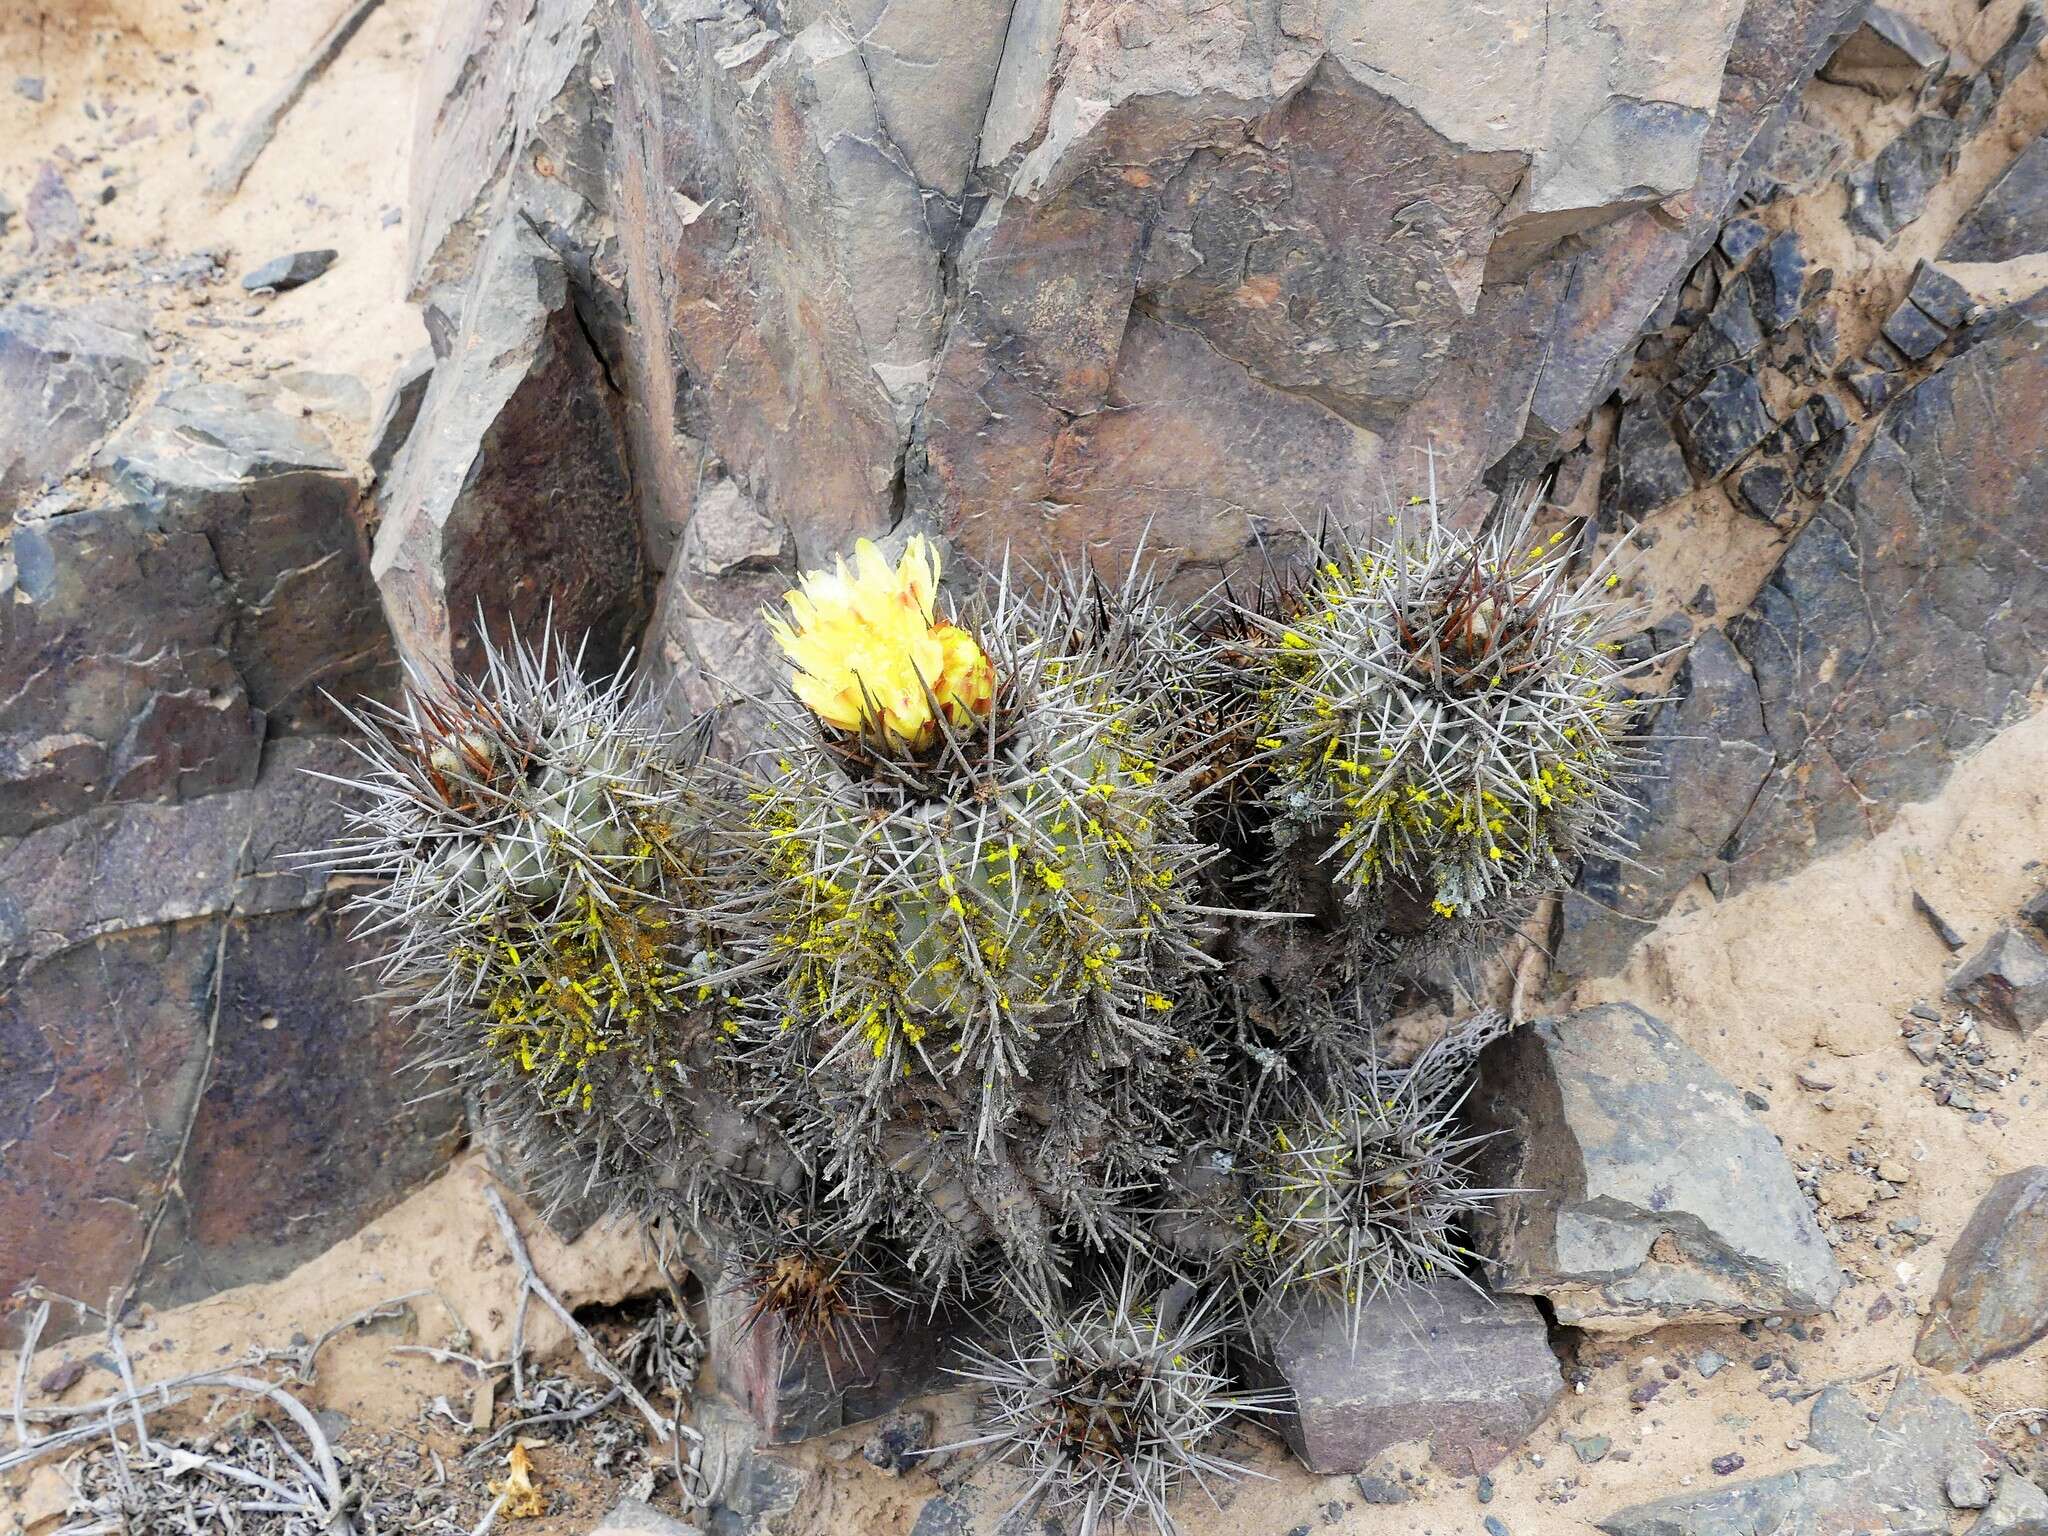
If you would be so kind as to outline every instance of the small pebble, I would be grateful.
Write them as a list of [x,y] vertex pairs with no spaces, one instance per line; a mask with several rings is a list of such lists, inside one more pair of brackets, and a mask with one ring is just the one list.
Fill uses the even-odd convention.
[[1476,1491],[1477,1502],[1483,1505],[1491,1502],[1495,1494],[1495,1484],[1490,1475],[1481,1475],[1478,1480]]
[[1509,1528],[1497,1516],[1489,1515],[1483,1519],[1483,1526],[1489,1536],[1510,1536]]
[[1739,1453],[1729,1453],[1712,1459],[1711,1468],[1717,1475],[1726,1476],[1731,1475],[1745,1466],[1745,1460]]
[[1728,1358],[1708,1348],[1701,1352],[1695,1362],[1696,1367],[1703,1378],[1710,1379],[1729,1364]]

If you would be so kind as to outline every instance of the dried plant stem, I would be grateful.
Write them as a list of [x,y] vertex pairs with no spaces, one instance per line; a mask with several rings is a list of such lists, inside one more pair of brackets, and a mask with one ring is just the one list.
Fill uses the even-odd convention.
[[612,1384],[644,1418],[660,1440],[669,1441],[680,1435],[701,1443],[702,1435],[693,1428],[660,1413],[604,1354],[589,1331],[581,1325],[538,1274],[515,1223],[496,1188],[486,1189],[486,1197],[520,1272],[523,1290],[542,1301],[569,1331],[588,1367]]

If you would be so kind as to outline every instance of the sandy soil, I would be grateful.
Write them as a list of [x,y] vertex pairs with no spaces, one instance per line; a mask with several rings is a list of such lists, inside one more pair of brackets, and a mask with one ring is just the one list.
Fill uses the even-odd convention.
[[[343,7],[338,0],[13,0],[0,9],[0,192],[22,209],[40,171],[51,166],[79,206],[86,230],[76,260],[34,247],[27,219],[18,214],[0,240],[0,293],[17,300],[107,304],[144,319],[165,378],[242,378],[289,391],[346,455],[359,455],[370,411],[401,361],[427,341],[416,312],[403,301],[403,207],[412,128],[412,83],[437,10],[433,0],[383,0],[329,71],[312,83],[232,197],[218,200],[206,188],[245,122],[289,76]],[[239,277],[277,255],[332,248],[339,256],[323,278],[267,299],[245,294]],[[177,261],[211,252],[228,280],[208,287],[169,279]]]
[[[1416,1495],[1396,1508],[1366,1507],[1353,1480],[1308,1478],[1268,1439],[1246,1447],[1263,1480],[1244,1484],[1221,1515],[1187,1501],[1188,1536],[1325,1530],[1369,1536],[1474,1531],[1491,1514],[1517,1536],[1572,1532],[1622,1504],[1715,1482],[1714,1457],[1740,1453],[1746,1477],[1803,1464],[1808,1394],[1839,1381],[1879,1401],[1910,1345],[1949,1244],[1990,1182],[2048,1149],[2048,1031],[2028,1046],[1993,1028],[1986,1042],[2010,1080],[1974,1114],[1937,1104],[1899,1032],[1916,1001],[1937,1004],[1952,957],[1912,905],[1913,884],[1973,943],[2042,882],[2035,856],[2048,847],[2048,718],[2036,717],[1985,748],[1934,801],[1907,809],[1886,833],[1779,884],[1723,901],[1693,890],[1617,977],[1588,985],[1564,1004],[1626,998],[1657,1013],[1728,1076],[1769,1101],[1762,1114],[1800,1169],[1847,1170],[1851,1148],[1911,1169],[1901,1193],[1860,1213],[1822,1212],[1853,1281],[1831,1319],[1796,1330],[1677,1329],[1623,1344],[1586,1339],[1565,1362],[1574,1388],[1524,1451],[1493,1471],[1493,1502],[1479,1505],[1474,1480],[1395,1452],[1382,1470]],[[0,192],[19,205],[43,166],[54,166],[82,210],[87,235],[76,264],[33,249],[22,217],[0,239],[0,295],[140,310],[162,361],[159,378],[249,377],[289,391],[347,453],[360,454],[366,415],[389,375],[425,338],[401,291],[412,82],[436,8],[432,0],[388,0],[291,113],[236,195],[216,202],[205,186],[247,115],[276,88],[341,8],[338,0],[34,0],[0,9]],[[409,1318],[343,1333],[323,1349],[309,1403],[341,1417],[344,1444],[457,1444],[420,1425],[439,1397],[468,1411],[473,1385],[458,1367],[392,1351],[399,1343],[468,1348],[496,1359],[509,1339],[518,1278],[481,1196],[485,1173],[473,1157],[286,1280],[142,1318],[127,1339],[145,1381],[318,1334],[388,1298],[424,1289]],[[1923,220],[1886,250],[1846,235],[1838,186],[1772,208],[1838,270],[1845,349],[1861,348],[1908,276],[2048,115],[2048,69],[2025,76]],[[1741,611],[1778,557],[1784,535],[1742,515],[1713,490],[1658,514],[1642,584],[1663,613],[1711,585],[1720,617]],[[857,1430],[793,1453],[811,1471],[809,1530],[900,1534],[955,1465],[892,1479],[863,1465]],[[540,1271],[574,1304],[604,1304],[649,1287],[654,1266],[636,1234],[607,1226],[565,1249],[522,1213]],[[617,1490],[566,1450],[535,1452],[552,1513],[516,1527],[543,1536],[585,1532]],[[1916,0],[1906,9],[1969,57],[1982,58],[2006,35],[2019,0]],[[1971,1379],[1939,1382],[1983,1416],[2048,1401],[2048,1361],[2039,1349]],[[75,1403],[109,1391],[112,1365],[94,1338],[44,1349],[26,1370],[30,1385],[77,1376],[55,1399]],[[296,293],[251,300],[232,279],[271,256],[325,246],[341,253],[329,274]],[[1814,108],[1868,152],[1899,126],[1900,113],[1838,87],[1817,86]],[[46,1529],[52,1482],[0,1484],[0,1529]],[[1957,272],[1989,301],[2048,280],[2048,263]],[[163,272],[205,250],[231,279],[212,287],[164,281]],[[536,1309],[527,1338],[544,1351],[561,1345],[561,1331]],[[1707,1348],[1733,1363],[1708,1381],[1693,1362]],[[1570,1441],[1609,1438],[1603,1458],[1586,1463]],[[2014,1453],[2040,1455],[2010,1422],[2001,1438]],[[939,1402],[942,1440],[963,1405]],[[1751,1368],[1766,1353],[1797,1370]],[[14,81],[40,79],[40,103]]]

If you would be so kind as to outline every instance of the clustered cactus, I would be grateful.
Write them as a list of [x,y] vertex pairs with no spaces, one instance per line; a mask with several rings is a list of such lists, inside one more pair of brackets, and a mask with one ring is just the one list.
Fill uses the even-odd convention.
[[1464,1271],[1461,1223],[1482,1201],[1460,1112],[1479,1047],[1504,1025],[1485,1011],[1404,1065],[1388,1059],[1380,1030],[1401,979],[1477,954],[1587,854],[1618,848],[1633,755],[1606,567],[1575,578],[1569,545],[1533,536],[1534,501],[1477,536],[1445,527],[1432,505],[1374,541],[1333,540],[1311,569],[1245,605],[1199,615],[1169,601],[1138,564],[1115,585],[1079,569],[1026,585],[1004,573],[949,604],[934,549],[913,538],[893,565],[864,541],[849,566],[808,574],[769,625],[795,671],[767,741],[729,762],[621,678],[589,683],[558,641],[490,649],[475,680],[414,678],[402,707],[366,707],[355,834],[328,858],[364,876],[364,930],[384,944],[386,979],[417,1016],[425,1064],[447,1071],[560,1194],[595,1190],[642,1214],[677,1213],[719,1250],[748,1328],[772,1316],[795,1342],[843,1359],[882,1308],[947,1309],[978,1342],[964,1374],[988,1389],[982,1445],[1028,1465],[1030,1496],[1092,1528],[1144,1516],[1169,1532],[1168,1491],[1230,1467],[1209,1447],[1233,1415],[1266,1405],[1231,1388],[1231,1359],[1253,1317],[1318,1295],[1353,1312],[1387,1291]]

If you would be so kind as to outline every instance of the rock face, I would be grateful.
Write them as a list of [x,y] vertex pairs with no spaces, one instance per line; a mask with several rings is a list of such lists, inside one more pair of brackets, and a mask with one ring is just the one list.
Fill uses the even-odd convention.
[[2048,1166],[2035,1166],[2004,1176],[1982,1199],[1948,1255],[1930,1314],[1916,1345],[1916,1357],[1924,1366],[1947,1371],[1969,1371],[2019,1353],[2048,1334]]
[[[767,680],[747,620],[804,563],[904,524],[942,527],[970,557],[1125,556],[1145,532],[1192,593],[1305,527],[1383,470],[1406,484],[1415,446],[1434,438],[1453,501],[1496,473],[1533,471],[1610,386],[1638,329],[1701,250],[1777,128],[1777,107],[1835,47],[1853,2],[1534,7],[1482,23],[1445,8],[1419,61],[1409,14],[1370,0],[1314,8],[1280,0],[1219,8],[1013,6],[1010,0],[811,0],[779,7],[526,0],[515,26],[479,2],[449,8],[420,105],[413,228],[414,279],[457,364],[470,350],[455,300],[515,215],[553,246],[618,396],[647,573],[661,579],[644,648],[671,677],[704,667],[749,685]],[[404,638],[433,654],[470,597],[427,531],[443,525],[443,495],[378,557]]]
[[1953,1510],[1946,1491],[1952,1475],[1982,1479],[1994,1464],[1978,1443],[1975,1422],[1966,1407],[1933,1390],[1920,1378],[1909,1373],[1901,1378],[1881,1416],[1872,1422],[1859,1401],[1844,1388],[1830,1387],[1815,1398],[1807,1440],[1812,1449],[1835,1458],[1825,1465],[1676,1496],[1614,1512],[1596,1523],[1607,1536],[1745,1536],[1771,1531],[1808,1536],[1855,1531],[1944,1533],[1951,1529]]
[[1680,891],[1705,870],[1711,870],[1774,763],[1754,682],[1722,633],[1708,629],[1695,642],[1647,732],[1651,765],[1644,775],[1641,802],[1628,821],[1633,850],[1628,864],[1612,859],[1589,861],[1576,887],[1565,895],[1556,959],[1559,970],[1576,975],[1606,975],[1618,970],[1635,941],[1659,919]]
[[1934,794],[1961,757],[2022,713],[2048,652],[2048,569],[2031,554],[2048,543],[2048,291],[2013,308],[1976,345],[1898,400],[1842,487],[1795,537],[1751,609],[1728,624],[1728,634],[1754,675],[1776,765],[1730,843],[1726,878],[1735,890],[1788,872],[1824,853],[1883,829],[1898,804]]
[[44,484],[75,467],[127,414],[149,370],[149,353],[141,335],[85,317],[27,304],[0,307],[0,529]]
[[342,721],[327,696],[346,701],[388,695],[396,683],[395,655],[369,570],[366,536],[357,516],[359,494],[352,472],[311,425],[257,402],[230,386],[200,385],[168,393],[111,442],[100,458],[114,483],[165,526],[201,535],[212,550],[223,580],[228,622],[228,657],[273,733],[334,730]]
[[31,508],[12,531],[12,599],[0,608],[0,674],[21,680],[0,702],[0,836],[17,835],[98,805],[132,800],[179,800],[252,783],[266,734],[330,730],[337,718],[322,689],[347,697],[388,692],[395,675],[395,658],[368,573],[354,478],[311,428],[230,387],[200,386],[167,395],[109,444],[99,458],[116,496],[104,505],[76,511],[60,497]]
[[1942,250],[1943,261],[2000,262],[2048,249],[2048,134],[2028,145],[1993,185]]
[[[396,659],[370,574],[357,476],[311,428],[261,390],[192,385],[164,392],[89,460],[92,481],[40,499],[13,519],[0,563],[0,899],[0,1291],[34,1278],[68,1295],[177,1301],[286,1272],[394,1201],[452,1151],[455,1118],[445,1104],[413,1104],[418,1085],[401,1073],[408,1032],[378,999],[323,870],[292,870],[284,860],[337,835],[330,790],[308,775],[349,766],[324,689],[345,697],[390,692]],[[144,374],[125,351],[68,322],[44,392],[31,402],[50,422],[20,440],[80,458],[127,407]]]
[[1438,1464],[1467,1476],[1489,1468],[1521,1445],[1564,1391],[1561,1373],[1536,1306],[1522,1297],[1489,1297],[1458,1278],[1445,1278],[1425,1289],[1369,1301],[1354,1333],[1349,1309],[1314,1301],[1270,1306],[1253,1321],[1256,1355],[1248,1367],[1255,1381],[1291,1395],[1292,1405],[1272,1421],[1310,1470],[1321,1474],[1358,1473],[1380,1452],[1402,1442],[1427,1441]]
[[1743,1107],[1741,1095],[1656,1019],[1629,1005],[1610,1005],[1532,1024],[1487,1048],[1474,1101],[1477,1124],[1500,1134],[1481,1162],[1487,1185],[1526,1191],[1491,1205],[1475,1224],[1474,1244],[1496,1289],[1545,1297],[1562,1323],[1623,1335],[1670,1323],[1823,1313],[1830,1307],[1843,1281],[1776,1139]]
[[399,643],[409,655],[433,666],[470,671],[480,662],[474,627],[479,612],[523,635],[535,635],[548,620],[567,636],[589,636],[592,666],[616,665],[643,617],[645,571],[617,400],[578,313],[566,269],[557,254],[522,220],[510,217],[496,227],[480,252],[454,352],[434,370],[406,448],[394,463],[372,565]]
[[326,842],[336,831],[328,790],[304,770],[340,771],[348,754],[332,737],[279,742],[255,785],[183,805],[112,805],[0,844],[0,1287],[10,1291],[32,1276],[64,1294],[175,1302],[287,1272],[394,1201],[446,1155],[455,1123],[445,1102],[414,1103],[418,1085],[401,1074],[407,1031],[374,999],[324,871],[284,867],[282,856]]

